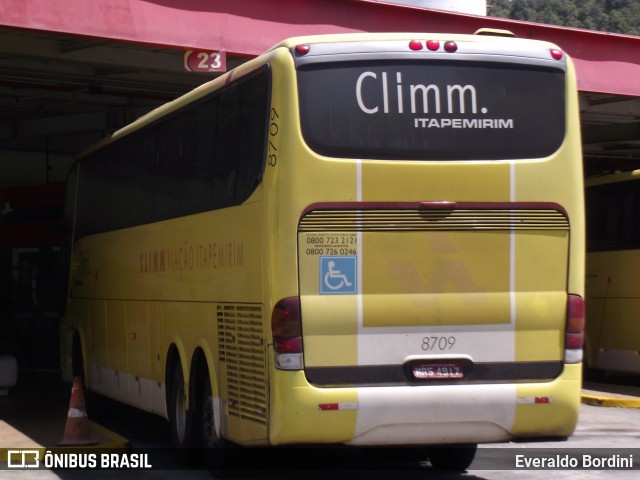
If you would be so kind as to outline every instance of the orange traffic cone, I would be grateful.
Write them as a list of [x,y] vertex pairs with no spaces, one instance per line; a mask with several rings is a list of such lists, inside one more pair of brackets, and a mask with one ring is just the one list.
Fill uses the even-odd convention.
[[67,420],[63,440],[57,444],[61,446],[82,445],[93,445],[99,443],[90,438],[90,433],[81,380],[79,377],[74,377],[73,382]]

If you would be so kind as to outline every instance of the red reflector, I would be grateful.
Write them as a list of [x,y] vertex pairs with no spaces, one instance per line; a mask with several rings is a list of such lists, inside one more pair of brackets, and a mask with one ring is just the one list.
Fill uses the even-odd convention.
[[457,51],[458,47],[456,42],[452,41],[447,41],[446,43],[445,41],[444,48],[446,52],[452,53],[456,51]]
[[302,45],[298,45],[295,47],[295,51],[297,55],[302,56],[306,55],[310,50],[310,46],[305,44],[300,44]]
[[328,411],[339,410],[339,404],[337,403],[334,403],[330,404],[319,404],[319,407],[321,411]]
[[556,49],[551,49],[550,52],[552,58],[558,60],[562,59],[563,55],[563,54],[562,50]]
[[534,402],[536,404],[550,404],[551,402],[551,398],[549,397],[535,397]]
[[436,51],[438,50],[440,46],[440,42],[436,40],[428,40],[426,44],[428,49],[431,51]]
[[423,49],[423,45],[421,41],[417,40],[412,40],[411,42],[410,40],[409,47],[410,49],[416,51],[421,50]]

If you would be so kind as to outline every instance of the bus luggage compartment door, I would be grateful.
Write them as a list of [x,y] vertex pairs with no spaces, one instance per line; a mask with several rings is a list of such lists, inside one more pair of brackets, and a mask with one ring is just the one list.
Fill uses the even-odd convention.
[[[489,211],[484,210],[436,212],[430,217],[419,211],[352,212],[354,230],[343,228],[349,223],[347,211],[339,213],[339,222],[326,220],[327,212],[322,215],[328,229],[320,231],[321,222],[307,222],[313,211],[302,219],[299,231],[299,261],[305,370],[311,382],[320,385],[408,383],[419,380],[458,382],[483,379],[500,380],[500,373],[509,370],[507,377],[529,378],[525,364],[532,362],[552,362],[555,372],[532,375],[536,378],[556,376],[563,354],[564,327],[567,297],[568,223],[562,212],[551,210],[516,210],[503,208]],[[431,375],[430,365],[440,366],[444,372],[455,371],[455,375]]]

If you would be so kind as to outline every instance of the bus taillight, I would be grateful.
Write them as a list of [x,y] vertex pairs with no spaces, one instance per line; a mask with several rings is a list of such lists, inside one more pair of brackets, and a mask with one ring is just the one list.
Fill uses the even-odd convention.
[[431,51],[437,51],[440,47],[440,42],[436,40],[430,40],[426,42],[427,48]]
[[[436,40],[427,40],[423,46],[423,42],[419,40],[411,40],[409,43],[409,48],[414,51],[419,51],[423,49],[426,44],[427,49],[431,51],[438,51],[440,47],[440,41]],[[452,53],[457,50],[457,45],[454,41],[450,41],[445,43],[445,51]]]
[[303,351],[301,325],[300,302],[298,297],[289,297],[281,300],[277,303],[273,310],[271,324],[273,336],[275,356],[275,364],[277,368],[285,370],[299,370],[303,368]]
[[582,360],[582,351],[584,338],[585,312],[584,300],[580,296],[574,295],[568,295],[567,315],[565,335],[565,363],[580,363]]
[[310,46],[306,44],[300,44],[295,46],[295,51],[298,56],[303,56],[309,53],[310,49]]
[[563,55],[563,51],[558,49],[550,49],[550,54],[553,59],[558,60],[562,59]]
[[446,41],[444,45],[444,50],[447,52],[452,53],[457,51],[458,47],[457,43],[453,41]]

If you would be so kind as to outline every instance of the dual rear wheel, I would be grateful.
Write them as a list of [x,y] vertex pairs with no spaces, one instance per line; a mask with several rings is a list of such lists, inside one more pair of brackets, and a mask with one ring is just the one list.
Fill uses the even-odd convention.
[[204,374],[196,376],[195,394],[190,406],[188,405],[184,378],[181,367],[178,363],[173,370],[170,395],[169,413],[172,441],[178,452],[179,460],[185,463],[199,463],[205,460],[209,463],[214,462],[220,459],[220,449],[222,442],[216,431],[214,410],[215,406],[209,375],[205,368]]

